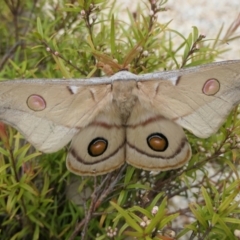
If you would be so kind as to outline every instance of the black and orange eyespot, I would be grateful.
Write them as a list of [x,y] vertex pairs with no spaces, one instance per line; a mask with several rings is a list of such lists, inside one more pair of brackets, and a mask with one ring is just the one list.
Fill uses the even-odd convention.
[[163,134],[159,133],[154,133],[150,135],[149,135],[147,139],[147,143],[150,148],[154,151],[161,152],[165,151],[168,147],[168,141],[167,139]]
[[95,157],[102,155],[106,150],[108,146],[108,141],[106,139],[98,137],[98,138],[93,139],[90,143],[88,147],[88,152],[90,156]]

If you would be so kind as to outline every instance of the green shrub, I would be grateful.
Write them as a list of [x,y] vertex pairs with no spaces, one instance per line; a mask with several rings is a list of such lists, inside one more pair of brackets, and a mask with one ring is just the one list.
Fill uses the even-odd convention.
[[[128,239],[171,239],[183,236],[187,239],[235,239],[234,232],[240,229],[238,192],[240,188],[238,171],[239,151],[239,130],[238,109],[236,107],[217,134],[205,140],[198,139],[189,133],[187,135],[193,149],[193,156],[189,164],[180,169],[155,174],[126,166],[112,173],[97,177],[79,177],[67,172],[65,165],[67,147],[55,154],[42,154],[29,145],[17,131],[10,127],[0,124],[0,134],[2,141],[0,145],[0,239]],[[106,0],[38,1],[6,1],[0,7],[1,48],[0,79],[43,78],[72,78],[99,77],[104,74],[110,75],[122,68],[128,68],[131,72],[138,74],[182,68],[211,62],[227,50],[218,42],[222,33],[222,28],[215,40],[210,40],[199,34],[197,27],[193,27],[192,31],[187,38],[172,28],[170,22],[160,24],[155,17],[162,12],[167,1],[146,1],[135,13],[120,11],[117,5],[117,1],[113,4]],[[233,39],[234,29],[230,28],[230,33],[225,41]],[[176,202],[180,197],[180,207]],[[182,202],[187,206],[182,208]],[[172,40],[178,38],[177,43]],[[125,18],[120,17],[125,14]]]

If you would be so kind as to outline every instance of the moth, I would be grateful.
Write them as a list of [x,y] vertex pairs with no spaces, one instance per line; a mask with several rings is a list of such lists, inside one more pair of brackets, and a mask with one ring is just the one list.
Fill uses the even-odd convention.
[[110,77],[83,79],[71,79],[67,80],[51,79],[17,80],[0,81],[0,120],[16,128],[34,146],[41,151],[47,153],[58,151],[71,141],[66,161],[67,167],[70,171],[78,175],[101,175],[112,171],[118,168],[126,162],[138,168],[149,170],[164,171],[181,167],[191,158],[191,148],[183,130],[185,128],[198,137],[206,138],[217,131],[234,106],[240,102],[240,60],[221,62],[178,70],[138,75],[133,74],[127,71],[121,71]]

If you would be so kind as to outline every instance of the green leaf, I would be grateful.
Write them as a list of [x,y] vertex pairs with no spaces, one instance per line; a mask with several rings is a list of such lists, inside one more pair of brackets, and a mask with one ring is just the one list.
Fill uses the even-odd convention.
[[237,218],[223,217],[221,218],[223,222],[229,223],[238,224],[240,225],[240,219]]
[[151,233],[156,226],[162,221],[164,217],[166,217],[167,210],[166,208],[167,202],[167,198],[164,198],[160,206],[159,207],[158,211],[157,213],[151,221],[149,225],[146,227],[145,232],[147,233]]
[[222,229],[228,237],[230,239],[235,239],[235,238],[231,231],[221,218],[219,218],[218,221]]
[[202,215],[202,210],[200,208],[196,209],[196,206],[199,206],[195,203],[193,203],[189,205],[190,208],[192,212],[196,218],[205,229],[209,228],[208,227],[208,225],[206,221]]
[[187,39],[186,39],[184,52],[183,57],[183,59],[186,59],[187,58],[191,48],[193,42],[192,41],[192,33],[190,33]]
[[115,29],[115,24],[114,15],[112,15],[111,22],[110,41],[111,51],[112,55],[114,54],[116,50],[115,45],[115,36],[116,38]]
[[213,226],[217,224],[216,223],[219,221],[217,220],[221,217],[216,213],[213,213],[212,220],[212,224]]
[[201,187],[201,189],[204,199],[206,203],[206,206],[210,215],[213,215],[214,213],[213,207],[211,201],[211,199],[208,194],[205,188],[203,187]]
[[191,27],[193,28],[193,42],[196,42],[199,37],[199,35],[198,28],[195,26]]
[[132,218],[128,213],[128,212],[123,209],[118,205],[112,201],[109,203],[124,217],[126,221],[129,225],[130,226],[138,232],[142,233],[143,231],[139,224],[134,220]]
[[40,231],[39,225],[35,225],[35,227],[33,235],[33,240],[38,240],[39,239]]
[[239,191],[236,191],[232,193],[232,194],[225,198],[225,199],[220,205],[218,209],[219,213],[221,213],[229,207],[233,201],[236,196],[237,196],[238,192]]
[[21,182],[19,183],[19,187],[24,189],[28,192],[36,196],[40,195],[38,193],[38,192],[29,185],[27,183]]
[[38,16],[37,19],[37,28],[39,35],[40,33],[41,38],[44,38],[43,30],[40,18]]

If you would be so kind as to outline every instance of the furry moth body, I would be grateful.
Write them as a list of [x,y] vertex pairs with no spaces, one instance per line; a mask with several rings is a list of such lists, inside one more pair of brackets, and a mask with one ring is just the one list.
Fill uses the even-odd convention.
[[98,175],[107,173],[116,169],[126,162],[138,168],[149,170],[166,170],[178,168],[184,165],[191,158],[191,148],[183,131],[182,127],[190,131],[195,135],[201,138],[206,138],[217,131],[233,107],[240,102],[240,60],[215,63],[179,70],[140,75],[135,75],[126,71],[122,71],[109,78],[101,78],[62,80],[54,79],[18,80],[0,81],[0,120],[11,125],[20,131],[30,143],[40,150],[47,153],[57,151],[71,141],[67,159],[67,166],[69,170],[78,175]]

